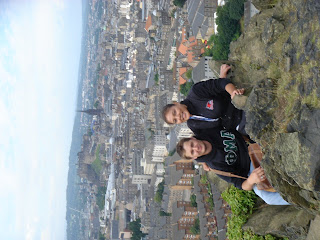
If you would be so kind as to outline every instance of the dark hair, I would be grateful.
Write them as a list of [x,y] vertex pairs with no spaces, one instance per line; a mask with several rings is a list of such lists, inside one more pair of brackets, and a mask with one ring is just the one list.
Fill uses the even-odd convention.
[[179,156],[185,159],[190,160],[193,158],[185,156],[185,150],[183,146],[184,143],[189,141],[193,138],[184,138],[182,139],[178,142],[176,146],[176,150]]
[[172,123],[168,123],[167,118],[166,120],[166,115],[169,109],[175,105],[176,104],[171,103],[173,104],[168,104],[164,106],[161,112],[161,115],[164,121],[168,124],[173,125]]

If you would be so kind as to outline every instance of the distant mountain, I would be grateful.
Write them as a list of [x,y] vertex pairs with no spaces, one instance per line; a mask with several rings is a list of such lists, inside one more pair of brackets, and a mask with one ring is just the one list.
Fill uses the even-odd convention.
[[[67,240],[76,240],[81,239],[79,225],[80,227],[80,213],[77,213],[74,209],[81,209],[81,205],[79,195],[79,185],[80,179],[77,174],[77,153],[81,150],[82,138],[85,130],[81,130],[81,125],[80,121],[81,113],[76,113],[74,121],[72,136],[72,140],[69,157],[69,164],[68,181],[66,197],[67,195],[67,210],[66,214],[67,226]],[[78,78],[78,91],[77,104],[76,109],[82,109],[82,98],[83,80],[83,76],[85,76],[86,66],[87,46],[86,42],[87,22],[89,11],[89,0],[82,0],[82,26],[81,53],[79,65]]]

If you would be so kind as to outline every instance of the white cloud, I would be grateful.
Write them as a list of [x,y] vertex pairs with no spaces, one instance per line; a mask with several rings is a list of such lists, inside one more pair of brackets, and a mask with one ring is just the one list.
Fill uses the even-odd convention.
[[[0,10],[0,25],[4,26],[1,21],[6,20],[5,29],[0,30],[0,62],[0,173],[0,233],[7,232],[0,238],[7,239],[62,239],[65,234],[66,225],[65,221],[66,203],[65,191],[67,181],[68,161],[73,119],[74,99],[69,98],[74,95],[75,90],[70,88],[70,79],[67,83],[65,75],[69,75],[67,66],[62,66],[62,54],[60,50],[65,32],[59,28],[65,24],[62,15],[57,15],[57,9],[65,9],[65,1],[55,1],[54,6],[51,6],[52,2],[48,0],[46,2],[32,1],[15,4],[22,9]],[[74,89],[77,81],[73,79]],[[69,111],[69,115],[64,114]]]

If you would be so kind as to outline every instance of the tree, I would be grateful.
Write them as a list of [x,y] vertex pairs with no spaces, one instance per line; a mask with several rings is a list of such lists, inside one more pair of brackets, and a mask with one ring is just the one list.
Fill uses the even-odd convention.
[[191,206],[193,207],[197,207],[196,196],[195,194],[192,194],[190,197]]
[[129,223],[129,228],[132,232],[132,236],[131,239],[134,240],[142,240],[140,239],[144,237],[148,234],[142,233],[141,229],[140,231],[141,225],[141,219],[139,218],[137,219],[136,220]]
[[100,104],[99,100],[96,100],[94,104],[94,108],[98,108]]
[[186,77],[189,79],[193,78],[192,77],[192,69],[189,69],[186,73]]
[[229,7],[229,14],[230,18],[234,19],[235,20],[240,20],[244,13],[244,6],[243,6],[245,1],[243,0],[230,0],[228,1]]
[[191,88],[194,84],[193,81],[189,81],[191,82],[187,82],[181,85],[180,86],[180,93],[181,93],[186,96],[187,96],[187,95],[189,92]]
[[174,5],[178,7],[183,8],[184,3],[185,5],[186,0],[174,0],[173,3]]
[[159,75],[157,72],[154,77],[155,84],[158,85],[159,83]]
[[207,44],[212,47],[206,50],[204,54],[206,56],[212,56],[214,60],[227,60],[229,52],[230,52],[229,48],[230,42],[236,40],[240,35],[240,26],[239,21],[243,15],[244,0],[228,0],[224,6],[219,6],[217,9],[217,16],[216,21],[218,34],[212,35]]
[[199,235],[200,233],[200,222],[198,218],[195,220],[195,221],[194,225],[190,228],[190,232],[195,235]]
[[96,201],[98,206],[100,210],[103,210],[105,205],[105,201],[106,187],[99,187],[98,190],[98,192],[96,196]]
[[169,152],[168,156],[173,156],[176,151],[176,149],[173,149],[173,150]]
[[162,210],[159,211],[159,216],[170,216],[173,214],[169,213],[168,213]]
[[161,203],[163,195],[164,188],[164,184],[165,184],[163,180],[162,182],[158,184],[158,188],[156,192],[154,200],[159,203]]
[[99,234],[99,240],[106,240],[106,238],[100,231]]

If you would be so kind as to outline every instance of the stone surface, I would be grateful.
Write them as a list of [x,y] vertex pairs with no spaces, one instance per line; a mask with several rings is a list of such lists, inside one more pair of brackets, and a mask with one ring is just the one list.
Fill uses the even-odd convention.
[[248,97],[244,95],[235,95],[232,100],[233,101],[231,101],[234,106],[239,109],[244,110],[247,102]]
[[244,230],[250,229],[257,234],[262,235],[271,234],[278,237],[287,237],[291,240],[305,240],[309,229],[310,221],[314,219],[313,215],[303,210],[299,210],[292,206],[267,206],[254,212],[248,221],[243,227]]
[[311,221],[311,223],[310,227],[306,240],[319,240],[320,238],[320,230],[319,232],[320,226],[320,217],[318,214],[315,219]]
[[246,130],[249,135],[262,146],[265,156],[262,164],[270,181],[285,199],[311,213],[317,215],[320,209],[320,70],[320,20],[320,1],[316,0],[305,1],[301,0],[284,1],[286,0],[268,1],[253,0],[253,3],[261,12],[253,17],[245,31],[236,42],[231,42],[229,60],[233,65],[232,69],[233,73],[232,81],[239,87],[250,89],[245,109],[247,119]]
[[228,188],[229,186],[230,188],[230,184],[223,180],[219,177],[213,172],[208,172],[207,174],[208,176],[208,180],[209,178],[210,182],[214,184],[220,192],[222,192]]

